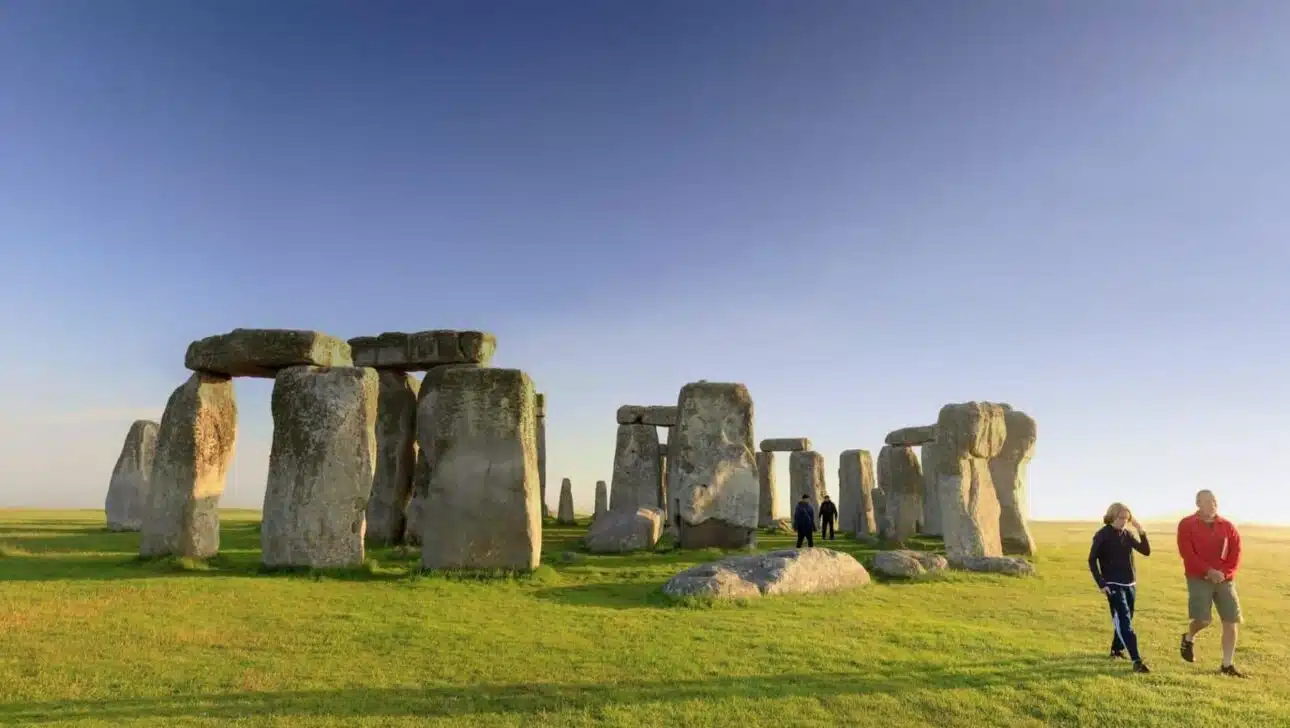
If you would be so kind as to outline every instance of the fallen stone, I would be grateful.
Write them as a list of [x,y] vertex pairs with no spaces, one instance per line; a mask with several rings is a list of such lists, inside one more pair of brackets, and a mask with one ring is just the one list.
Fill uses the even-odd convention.
[[807,451],[811,450],[811,441],[807,438],[781,438],[777,439],[765,439],[760,442],[760,450],[764,452],[790,452]]
[[664,586],[664,592],[672,597],[746,598],[790,594],[835,592],[864,586],[870,582],[870,575],[855,558],[848,554],[823,548],[810,548],[801,550],[791,549],[744,556],[737,556],[694,566],[672,577]]
[[276,377],[271,399],[273,431],[261,526],[262,563],[268,567],[336,568],[362,565],[364,558],[365,516],[376,470],[377,445],[376,430],[380,382],[376,369],[351,367],[326,368],[294,367],[281,370]]
[[668,491],[680,517],[679,541],[682,548],[703,548],[708,547],[737,548],[755,545],[758,519],[759,485],[753,446],[753,402],[744,384],[703,382],[685,384],[678,396],[678,422],[669,436]]
[[136,420],[130,427],[112,473],[105,501],[105,518],[108,529],[112,531],[137,531],[141,529],[147,506],[152,466],[155,454],[159,423],[147,420]]
[[993,557],[973,557],[951,560],[950,565],[957,569],[986,573],[995,573],[1013,576],[1029,576],[1035,574],[1035,568],[1032,563],[1022,558],[1009,556],[997,556]]
[[194,374],[170,395],[158,429],[147,506],[141,529],[140,554],[145,557],[171,555],[198,558],[212,558],[219,550],[219,503],[235,448],[237,411],[232,380],[228,377],[198,372]]
[[892,577],[907,578],[918,576],[930,572],[944,571],[948,566],[946,559],[938,554],[908,550],[881,551],[874,556],[872,567],[873,571]]
[[1022,412],[1005,407],[1006,438],[999,454],[990,460],[990,471],[1000,505],[1000,521],[999,525],[1001,544],[1004,553],[1028,556],[1035,556],[1036,546],[1028,524],[1028,502],[1027,469],[1034,452],[1037,435],[1037,427],[1034,419]]
[[606,482],[602,480],[596,482],[595,491],[594,518],[598,518],[608,511],[608,490]]
[[878,533],[873,495],[875,484],[874,466],[869,452],[861,449],[844,450],[839,457],[839,530],[852,533],[859,537],[876,537]]
[[922,530],[923,534],[931,536],[942,536],[943,532],[936,460],[938,456],[936,442],[929,442],[920,447],[920,460],[923,476],[923,523]]
[[558,506],[557,518],[557,522],[563,525],[572,525],[576,522],[574,510],[570,479],[564,478],[562,480]]
[[617,411],[617,422],[621,425],[637,424],[661,427],[672,427],[676,425],[679,409],[675,406],[653,406],[623,405]]
[[380,371],[378,375],[379,392],[377,401],[376,440],[377,453],[375,474],[366,515],[366,539],[370,544],[395,545],[403,542],[406,529],[406,514],[413,488],[413,478],[419,450],[415,435],[419,382],[415,377],[402,372]]
[[760,451],[755,454],[759,480],[759,503],[758,528],[773,526],[776,521],[776,513],[778,509],[778,496],[776,484],[776,475],[774,470],[775,454],[771,452]]
[[902,428],[889,432],[885,439],[885,444],[893,446],[921,446],[934,441],[936,437],[935,425],[927,425]]
[[815,525],[818,531],[821,525],[820,505],[828,494],[825,486],[824,459],[820,453],[812,451],[793,451],[789,458],[790,491],[793,508],[800,500],[802,495],[807,495],[815,514]]
[[662,534],[664,519],[663,512],[657,508],[643,507],[633,511],[608,511],[595,519],[589,530],[585,540],[588,550],[594,553],[622,553],[653,548]]
[[642,507],[657,507],[658,503],[661,477],[659,470],[659,446],[657,430],[653,425],[629,424],[618,426],[610,487],[609,510],[633,512]]
[[350,346],[341,339],[315,331],[277,329],[247,329],[237,328],[228,333],[207,337],[190,343],[185,355],[185,367],[191,370],[230,377],[239,376],[273,378],[280,369],[296,366],[348,367],[353,365]]
[[885,445],[880,453],[880,460],[885,460],[885,468],[878,473],[880,478],[886,477],[886,482],[878,482],[886,497],[885,502],[892,530],[888,538],[898,543],[902,543],[916,534],[918,526],[922,518],[923,506],[922,498],[923,478],[918,456],[912,447]]
[[422,532],[422,565],[429,569],[488,569],[531,570],[539,566],[542,534],[537,463],[535,393],[531,379],[521,370],[480,367],[449,367],[438,377],[421,385],[434,387],[422,396],[418,411],[417,436],[430,472]]
[[944,405],[939,413],[937,447],[938,491],[941,507],[943,535],[947,556],[952,563],[972,558],[1002,556],[999,532],[1000,507],[988,464],[989,459],[999,454],[1006,438],[1004,410],[997,405],[983,402]]
[[496,339],[492,333],[476,331],[432,330],[412,333],[388,332],[376,336],[358,337],[349,340],[355,365],[403,371],[423,371],[444,365],[471,364],[486,367],[495,353]]

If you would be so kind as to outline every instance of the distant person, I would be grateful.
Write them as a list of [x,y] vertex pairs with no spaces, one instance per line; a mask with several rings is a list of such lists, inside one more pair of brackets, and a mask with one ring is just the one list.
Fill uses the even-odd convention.
[[1239,532],[1231,522],[1219,516],[1217,499],[1210,490],[1200,490],[1196,496],[1197,512],[1179,521],[1177,533],[1178,549],[1183,561],[1188,593],[1189,630],[1181,636],[1180,651],[1183,660],[1194,663],[1194,639],[1196,634],[1210,625],[1215,605],[1222,623],[1222,651],[1221,674],[1233,677],[1246,677],[1233,663],[1242,614],[1234,580],[1240,563],[1241,543]]
[[[1136,578],[1133,560],[1133,550],[1149,557],[1151,550],[1146,533],[1125,505],[1117,502],[1109,507],[1103,519],[1104,526],[1094,535],[1088,561],[1090,571],[1099,589],[1106,595],[1110,608],[1113,627],[1113,635],[1110,658],[1123,659],[1127,650],[1135,672],[1150,673],[1139,652],[1137,636],[1132,624],[1136,599]],[[1138,534],[1136,538],[1125,528],[1129,524]]]
[[834,540],[835,528],[835,522],[838,516],[838,510],[828,495],[824,495],[822,504],[820,504],[819,513],[821,521],[821,533],[822,539],[826,538],[830,540]]
[[813,533],[815,529],[815,513],[807,494],[803,494],[795,509],[793,517],[793,526],[797,536],[796,548],[801,548],[804,539],[809,547],[813,547]]

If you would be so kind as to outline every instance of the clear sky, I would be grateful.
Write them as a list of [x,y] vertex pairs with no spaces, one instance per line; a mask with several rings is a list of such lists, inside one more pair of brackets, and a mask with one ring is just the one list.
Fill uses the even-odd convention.
[[[594,480],[610,478],[617,406],[674,403],[679,386],[698,379],[746,382],[756,402],[756,437],[809,436],[828,461],[830,491],[841,449],[878,449],[888,429],[932,422],[941,403],[974,399],[1006,400],[1039,420],[1039,440],[1030,475],[1033,517],[1095,519],[1117,499],[1147,518],[1186,512],[1197,487],[1214,487],[1227,514],[1244,521],[1290,522],[1290,387],[1287,383],[1290,252],[1290,3],[910,1],[390,2],[13,0],[0,6],[0,311],[0,505],[101,507],[112,467],[131,420],[159,416],[168,394],[186,378],[182,357],[189,340],[239,327],[316,328],[345,338],[394,330],[482,328],[499,336],[495,366],[524,368],[548,397],[550,503],[567,475],[580,508],[590,509]],[[259,506],[268,465],[270,380],[239,380],[240,448],[225,504]]]

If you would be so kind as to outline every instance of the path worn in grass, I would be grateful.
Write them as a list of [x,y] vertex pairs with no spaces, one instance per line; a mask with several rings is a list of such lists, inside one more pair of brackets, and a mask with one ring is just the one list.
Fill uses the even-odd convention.
[[[408,575],[416,555],[378,549],[366,569],[327,575],[258,573],[258,513],[225,512],[221,556],[206,566],[136,561],[138,535],[105,532],[100,512],[0,511],[0,725],[612,725],[755,725],[1012,726],[1081,725],[1290,725],[1290,531],[1248,528],[1240,587],[1247,617],[1238,662],[1256,676],[1244,682],[1218,677],[1218,631],[1200,637],[1197,665],[1182,663],[1175,650],[1185,611],[1185,593],[1169,525],[1154,526],[1156,555],[1139,561],[1139,629],[1154,675],[1131,675],[1125,663],[1108,663],[1110,620],[1084,565],[1094,524],[1037,524],[1040,576],[1028,579],[963,574],[921,583],[881,583],[844,595],[772,598],[738,605],[673,606],[658,591],[667,577],[688,565],[722,555],[715,551],[561,559],[577,548],[582,529],[547,527],[542,569],[533,577],[487,581]],[[870,552],[842,538],[830,545],[865,559]],[[764,549],[790,545],[788,537],[762,535]]]

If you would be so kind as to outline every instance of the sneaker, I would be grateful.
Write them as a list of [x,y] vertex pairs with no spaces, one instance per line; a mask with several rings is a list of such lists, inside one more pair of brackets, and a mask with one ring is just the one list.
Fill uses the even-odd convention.
[[1188,640],[1186,633],[1183,633],[1180,643],[1180,652],[1182,659],[1188,662],[1194,662],[1194,640]]
[[1148,667],[1143,661],[1140,660],[1133,663],[1133,671],[1136,673],[1142,673],[1144,674],[1152,672]]
[[1126,656],[1124,652],[1120,650],[1114,650],[1109,653],[1109,658],[1114,660],[1119,659],[1126,659]]
[[1240,671],[1233,665],[1229,665],[1221,667],[1220,672],[1223,675],[1240,678],[1246,678],[1248,676]]

